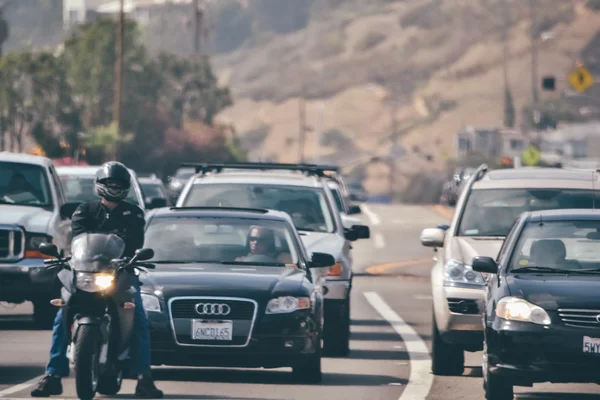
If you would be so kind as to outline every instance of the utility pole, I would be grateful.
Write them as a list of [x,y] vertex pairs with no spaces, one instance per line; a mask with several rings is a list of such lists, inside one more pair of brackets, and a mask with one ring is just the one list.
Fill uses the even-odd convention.
[[117,133],[120,134],[121,108],[122,98],[123,76],[124,37],[125,14],[124,11],[124,0],[120,0],[120,5],[119,14],[117,20],[117,24],[115,54],[115,73],[113,121],[117,128]]
[[300,98],[299,101],[299,163],[303,163],[304,161],[305,140],[306,134],[306,112],[304,98]]
[[[389,201],[392,202],[394,197],[395,175],[395,162],[393,152],[391,149],[388,159],[388,164],[389,172],[388,179],[389,191],[388,195],[389,197]],[[398,106],[396,101],[392,102],[391,115],[391,135],[392,149],[393,149],[398,133],[398,124],[399,124],[397,116]]]
[[509,51],[508,40],[509,26],[509,22],[508,8],[506,0],[501,0],[503,9],[503,58],[503,70],[504,86],[505,92],[509,90],[508,73],[508,65]]
[[531,59],[532,99],[534,103],[537,103],[539,99],[538,90],[538,77],[537,79],[538,74],[537,45],[537,39],[535,29],[535,7],[534,0],[528,0],[530,15],[530,21],[531,27],[530,31],[531,37]]

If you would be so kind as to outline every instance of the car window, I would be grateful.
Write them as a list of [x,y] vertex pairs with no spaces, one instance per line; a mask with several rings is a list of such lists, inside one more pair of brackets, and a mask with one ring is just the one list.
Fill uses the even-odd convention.
[[522,212],[552,209],[565,209],[569,208],[582,209],[593,208],[595,198],[598,205],[598,198],[593,190],[551,189],[473,189],[469,195],[459,225],[458,236],[506,236],[512,226],[514,221]]
[[510,270],[516,271],[520,268],[533,266],[565,269],[600,268],[600,221],[552,221],[548,222],[529,222],[522,232],[514,249],[510,263]]
[[60,179],[59,179],[55,170],[53,167],[50,167],[49,170],[53,186],[56,188],[56,192],[58,200],[60,204],[64,204],[66,202],[64,194],[62,189],[62,185]]
[[338,211],[344,213],[347,211],[345,208],[344,204],[340,191],[336,188],[330,188],[334,198]]
[[151,183],[142,183],[144,184],[140,184],[143,195],[147,198],[148,198],[161,197],[159,198],[165,197],[163,193],[159,184]]
[[511,241],[514,236],[518,226],[521,220],[522,219],[518,218],[517,219],[514,223],[511,229],[504,240],[500,249],[497,256],[496,261],[499,262],[504,256],[505,251],[506,253],[507,244]]
[[289,214],[298,230],[325,232],[334,232],[335,226],[332,213],[322,188],[317,188],[294,186],[236,183],[228,184],[204,184],[198,183],[193,185],[183,202],[183,206],[231,207],[260,208],[272,209],[285,212]]
[[47,208],[53,206],[53,201],[47,173],[45,168],[37,165],[14,162],[0,162],[0,203],[7,204],[37,206]]
[[254,219],[193,217],[163,218],[152,218],[147,228],[145,238],[145,247],[153,248],[155,252],[153,262],[236,263],[247,263],[255,265],[271,265],[298,264],[298,252],[291,228],[282,221],[277,221]]
[[[98,200],[100,198],[96,193],[94,184],[95,180],[94,176],[60,174],[60,178],[68,202],[86,202]],[[139,207],[140,203],[136,195],[134,184],[133,183],[125,200],[130,203]]]

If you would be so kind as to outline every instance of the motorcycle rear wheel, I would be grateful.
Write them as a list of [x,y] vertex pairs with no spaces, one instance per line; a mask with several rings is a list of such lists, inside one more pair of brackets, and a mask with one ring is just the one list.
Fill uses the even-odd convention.
[[74,359],[75,379],[77,395],[82,400],[89,400],[93,399],[96,393],[99,377],[99,373],[100,369],[99,360],[101,345],[101,336],[98,327],[94,325],[80,325],[75,344]]

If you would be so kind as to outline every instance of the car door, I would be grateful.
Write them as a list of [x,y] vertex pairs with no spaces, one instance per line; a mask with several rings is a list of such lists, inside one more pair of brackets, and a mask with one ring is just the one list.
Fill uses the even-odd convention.
[[62,182],[59,178],[54,166],[49,166],[49,173],[52,184],[54,186],[56,194],[56,215],[53,219],[54,227],[53,229],[56,233],[54,237],[55,243],[59,249],[64,250],[65,254],[70,254],[71,224],[71,220],[68,218],[63,219],[60,215],[60,208],[67,202],[63,191]]

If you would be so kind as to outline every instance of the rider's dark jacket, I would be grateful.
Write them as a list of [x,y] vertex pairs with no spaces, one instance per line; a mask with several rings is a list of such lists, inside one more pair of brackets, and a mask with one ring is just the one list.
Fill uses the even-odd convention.
[[73,238],[84,233],[111,233],[116,235],[123,239],[126,245],[123,255],[125,257],[132,257],[137,249],[142,248],[144,243],[144,236],[145,222],[144,213],[141,208],[125,201],[120,202],[115,208],[111,210],[99,201],[91,201],[93,202],[82,203],[73,214],[71,222],[72,234]]

